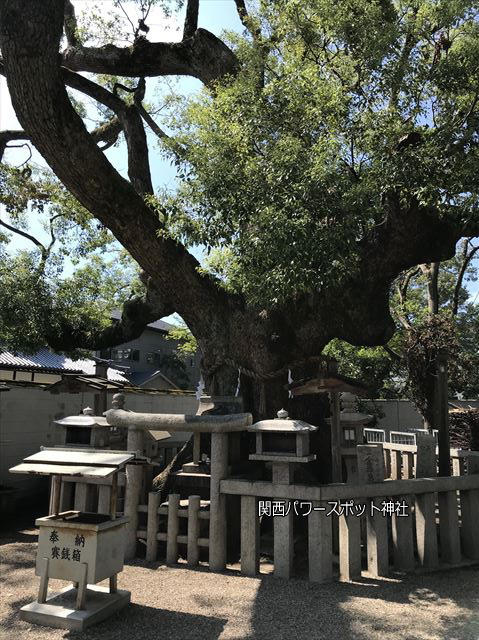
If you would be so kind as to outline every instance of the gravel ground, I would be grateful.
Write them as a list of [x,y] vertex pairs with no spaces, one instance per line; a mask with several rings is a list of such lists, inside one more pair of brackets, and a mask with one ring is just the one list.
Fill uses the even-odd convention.
[[[0,638],[7,640],[53,640],[68,638],[83,640],[154,639],[197,640],[304,640],[334,639],[377,640],[385,638],[411,640],[479,640],[479,568],[471,568],[410,576],[402,581],[364,579],[357,583],[318,585],[302,580],[287,581],[268,576],[259,579],[242,577],[236,571],[214,574],[205,569],[167,568],[161,565],[136,561],[126,566],[119,578],[119,587],[130,589],[133,603],[117,615],[83,633],[41,627],[19,621],[18,609],[36,598],[39,579],[33,575],[36,530],[25,530],[10,538],[2,538],[0,549],[2,565],[0,611]],[[51,580],[50,589],[63,588],[65,583]]]

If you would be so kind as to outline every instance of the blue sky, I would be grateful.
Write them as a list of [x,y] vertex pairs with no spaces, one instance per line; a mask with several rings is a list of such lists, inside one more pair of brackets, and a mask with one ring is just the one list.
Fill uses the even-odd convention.
[[[201,0],[200,5],[199,26],[207,29],[219,36],[223,30],[241,31],[242,27],[236,11],[233,0]],[[149,39],[153,41],[178,41],[181,37],[183,15],[166,20],[156,7],[150,14],[147,23],[150,28]],[[172,190],[175,186],[175,171],[169,162],[163,159],[157,149],[155,136],[149,131],[151,169],[155,188],[165,187]],[[0,129],[20,128],[11,105],[5,80],[0,77]],[[110,149],[106,153],[111,162],[122,174],[126,175],[127,160],[124,143],[117,148]],[[97,5],[103,14],[113,10],[112,0],[84,0],[74,2],[78,14]],[[199,90],[201,86],[200,82],[191,78],[180,78],[176,85],[176,90],[186,95]],[[15,164],[21,164],[28,156],[26,149],[9,151],[6,159]],[[467,284],[473,299],[479,300],[479,282]],[[124,3],[133,23],[137,21],[137,13],[135,8],[130,2]],[[16,239],[10,246],[14,248],[31,248],[31,244],[21,239]],[[34,150],[33,161],[39,164],[44,164],[41,158]],[[42,236],[42,230],[37,226],[32,228],[33,233]],[[193,252],[201,260],[201,247]],[[154,85],[154,79],[147,82],[151,91]]]

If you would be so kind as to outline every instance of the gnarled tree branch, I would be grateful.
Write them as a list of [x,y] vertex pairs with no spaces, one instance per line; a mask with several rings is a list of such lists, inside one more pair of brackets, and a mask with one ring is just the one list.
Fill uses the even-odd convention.
[[183,37],[183,41],[191,37],[193,37],[197,29],[198,25],[199,0],[188,0],[187,5],[185,19],[184,24]]
[[75,11],[73,4],[70,0],[65,0],[64,13],[64,26],[65,34],[67,41],[68,45],[72,47],[78,47],[80,43],[79,42],[77,32],[77,23]]
[[24,131],[20,130],[4,130],[0,132],[0,162],[1,162],[5,151],[9,142],[19,140],[30,140],[29,134]]
[[[178,311],[188,324],[196,327],[197,337],[206,337],[212,334],[223,335],[227,326],[228,294],[221,289],[213,278],[199,273],[199,263],[182,245],[163,235],[157,217],[131,185],[113,167],[86,130],[83,122],[71,105],[64,84],[66,79],[71,87],[72,73],[65,73],[59,65],[58,51],[63,25],[63,1],[59,0],[25,3],[21,8],[12,0],[7,0],[1,5],[0,14],[1,30],[0,41],[9,90],[16,114],[35,146],[65,186],[92,215],[108,228],[152,278],[169,308]],[[84,86],[86,79],[74,78]]]
[[457,315],[458,312],[460,292],[462,287],[463,280],[467,269],[475,255],[479,250],[479,246],[473,246],[470,251],[468,250],[470,239],[465,239],[463,249],[462,261],[455,287],[453,295],[453,300],[452,311],[453,315]]
[[235,74],[238,70],[238,62],[236,56],[222,41],[209,31],[200,28],[196,30],[193,36],[180,43],[152,43],[144,39],[139,39],[133,46],[124,48],[113,45],[106,45],[102,47],[68,47],[63,53],[63,65],[72,70],[132,77],[172,75],[186,75],[194,77],[207,84],[228,74]]

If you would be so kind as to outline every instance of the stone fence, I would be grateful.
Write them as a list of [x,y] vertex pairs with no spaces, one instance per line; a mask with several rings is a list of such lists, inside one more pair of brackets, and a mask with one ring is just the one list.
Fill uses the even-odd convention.
[[[369,577],[387,576],[391,565],[399,571],[413,571],[417,566],[433,570],[442,565],[460,564],[462,560],[479,561],[479,475],[403,480],[387,480],[377,483],[353,485],[343,484],[317,486],[297,485],[283,485],[240,479],[224,479],[219,488],[224,495],[241,495],[241,572],[247,575],[256,575],[259,570],[259,550],[260,502],[286,503],[285,514],[274,516],[274,555],[275,575],[290,578],[294,565],[293,526],[295,509],[291,507],[308,505],[308,550],[309,580],[322,582],[334,579],[352,580],[361,576],[363,570],[362,547],[365,551],[364,563]],[[339,555],[337,573],[334,568],[335,555]],[[329,513],[332,505],[339,505],[334,514]]]

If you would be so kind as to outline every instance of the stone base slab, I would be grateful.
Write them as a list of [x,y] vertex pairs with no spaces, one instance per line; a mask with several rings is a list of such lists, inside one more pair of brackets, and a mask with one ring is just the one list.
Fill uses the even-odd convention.
[[75,610],[75,605],[77,593],[77,589],[70,586],[58,593],[50,595],[45,603],[39,603],[35,601],[25,606],[20,609],[20,618],[27,622],[49,627],[81,631],[107,618],[125,606],[130,602],[131,595],[130,591],[119,590],[115,593],[110,593],[108,588],[89,584],[86,594],[85,610]]

